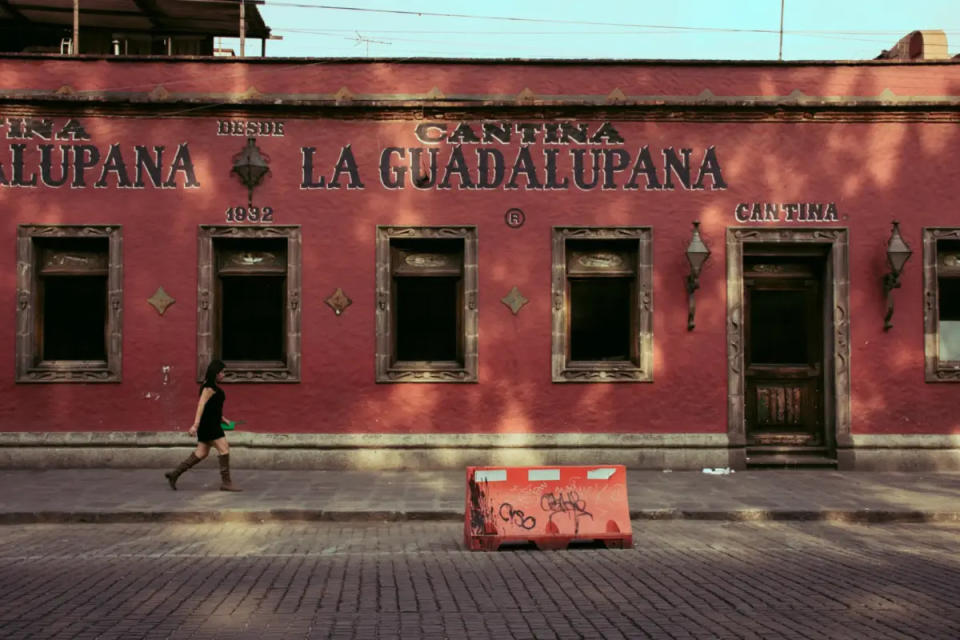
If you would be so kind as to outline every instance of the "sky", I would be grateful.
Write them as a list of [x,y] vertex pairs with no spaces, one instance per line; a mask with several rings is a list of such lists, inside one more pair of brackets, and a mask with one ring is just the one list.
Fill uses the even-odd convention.
[[[271,57],[345,57],[564,58],[685,59],[744,59],[777,60],[780,54],[781,0],[595,0],[588,2],[533,0],[470,2],[455,0],[266,0],[258,9],[274,35],[283,38],[266,42],[266,54]],[[960,0],[783,0],[782,60],[871,60],[906,34],[917,29],[943,29],[947,34],[950,55],[960,54]],[[247,41],[246,54],[260,55],[260,40]],[[239,40],[224,38],[221,45],[239,51]]]

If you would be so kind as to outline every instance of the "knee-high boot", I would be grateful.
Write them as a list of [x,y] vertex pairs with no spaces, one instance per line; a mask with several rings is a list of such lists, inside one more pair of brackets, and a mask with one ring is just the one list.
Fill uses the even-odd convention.
[[177,490],[176,484],[178,477],[202,460],[193,453],[191,453],[189,457],[182,462],[173,470],[164,474],[172,490]]
[[220,488],[223,491],[241,491],[243,490],[234,486],[231,481],[229,462],[229,453],[218,456],[220,472],[222,482]]

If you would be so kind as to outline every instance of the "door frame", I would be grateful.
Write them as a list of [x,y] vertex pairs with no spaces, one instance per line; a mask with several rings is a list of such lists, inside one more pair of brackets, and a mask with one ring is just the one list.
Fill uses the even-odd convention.
[[848,229],[839,227],[794,229],[780,228],[729,227],[726,234],[728,394],[727,428],[731,467],[743,469],[746,465],[745,361],[743,256],[745,243],[765,244],[774,247],[778,245],[819,245],[827,250],[823,273],[824,345],[824,443],[833,450],[852,447],[850,431],[850,410],[849,275],[849,256]]

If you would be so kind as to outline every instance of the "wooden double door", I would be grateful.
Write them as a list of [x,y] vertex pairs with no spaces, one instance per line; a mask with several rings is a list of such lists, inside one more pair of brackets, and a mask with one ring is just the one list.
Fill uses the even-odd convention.
[[827,319],[824,314],[825,282],[825,257],[811,251],[811,255],[744,255],[744,329],[746,441],[748,447],[778,447],[821,448],[827,445],[825,434],[825,326]]

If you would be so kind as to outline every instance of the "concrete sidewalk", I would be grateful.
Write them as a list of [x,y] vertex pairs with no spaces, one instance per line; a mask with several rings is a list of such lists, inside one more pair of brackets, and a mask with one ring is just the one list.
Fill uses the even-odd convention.
[[[0,470],[0,523],[181,521],[187,522],[309,520],[463,520],[466,478],[464,471],[306,471],[234,470],[233,476],[242,493],[220,492],[215,460],[208,460],[181,477],[177,491],[170,490],[161,470],[86,469],[37,471]],[[751,471],[719,476],[690,471],[671,472],[627,470],[631,517],[635,519],[774,520],[832,520],[874,522],[911,521],[960,521],[960,473],[839,472],[835,471]]]

